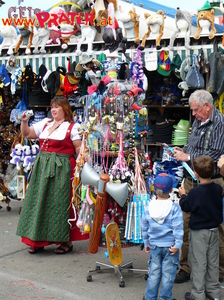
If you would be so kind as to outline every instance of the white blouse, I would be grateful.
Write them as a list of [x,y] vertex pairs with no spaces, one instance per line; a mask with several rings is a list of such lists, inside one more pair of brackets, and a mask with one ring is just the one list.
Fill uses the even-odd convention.
[[[44,139],[48,137],[49,136],[49,139],[59,140],[63,140],[65,138],[68,128],[70,124],[68,121],[64,121],[60,126],[49,135],[48,128],[49,130],[55,123],[55,121],[49,122],[51,119],[47,118],[44,118],[43,120],[37,123],[33,124],[33,126],[35,133],[38,137],[39,138]],[[77,123],[75,123],[71,131],[71,139],[72,141],[76,140],[81,139],[79,133],[78,135],[78,130],[79,124]],[[46,123],[47,123],[47,125],[43,132],[43,128]]]

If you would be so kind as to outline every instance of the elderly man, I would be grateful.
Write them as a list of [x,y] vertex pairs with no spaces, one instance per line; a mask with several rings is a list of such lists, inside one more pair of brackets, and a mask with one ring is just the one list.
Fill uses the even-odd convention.
[[[191,133],[188,139],[187,145],[182,148],[174,147],[174,156],[177,161],[182,161],[187,162],[192,167],[191,163],[198,155],[208,155],[215,161],[215,172],[211,180],[219,184],[224,188],[224,182],[222,177],[219,172],[219,168],[217,166],[217,161],[224,152],[224,117],[220,111],[213,106],[213,98],[211,94],[205,90],[197,90],[192,93],[189,99],[189,104],[192,111],[192,114],[195,118],[192,127]],[[188,262],[188,251],[189,243],[188,239],[189,227],[188,227],[190,215],[189,213],[183,213],[184,223],[184,235],[180,258],[180,271],[176,276],[175,283],[183,283],[190,280],[190,268]],[[222,223],[219,227],[219,275],[220,281],[224,281],[224,224]],[[197,184],[187,172],[185,175],[184,187],[187,194],[191,188],[197,185]]]

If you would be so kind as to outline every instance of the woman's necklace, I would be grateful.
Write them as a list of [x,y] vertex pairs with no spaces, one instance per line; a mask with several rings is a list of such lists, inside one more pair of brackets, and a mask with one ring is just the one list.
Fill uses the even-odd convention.
[[64,121],[62,121],[62,122],[58,124],[55,122],[55,124],[50,128],[48,130],[49,135],[48,136],[52,134],[55,130],[57,130]]
[[48,139],[51,134],[60,127],[60,125],[65,121],[63,121],[55,127],[54,128],[55,123],[48,131],[49,134],[48,135],[45,139],[40,150],[38,151],[41,151],[46,143],[46,146],[44,147],[48,148]]

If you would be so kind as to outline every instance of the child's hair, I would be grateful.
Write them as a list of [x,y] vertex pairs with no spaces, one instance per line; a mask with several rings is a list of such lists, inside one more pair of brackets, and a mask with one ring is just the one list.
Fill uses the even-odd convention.
[[168,198],[169,198],[169,194],[171,191],[171,190],[168,192],[164,193],[163,190],[159,189],[157,189],[156,192],[157,196],[158,196],[165,199]]
[[193,162],[193,167],[195,172],[197,172],[199,176],[203,179],[211,178],[213,176],[214,170],[214,163],[213,159],[209,156],[205,155],[201,155],[201,156],[196,157]]

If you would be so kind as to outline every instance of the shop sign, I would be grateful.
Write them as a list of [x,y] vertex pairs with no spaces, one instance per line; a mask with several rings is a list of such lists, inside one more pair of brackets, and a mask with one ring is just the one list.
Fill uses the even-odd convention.
[[[101,19],[100,23],[95,24],[95,15],[90,13],[84,12],[72,12],[62,13],[60,16],[54,13],[50,13],[46,11],[42,11],[37,8],[33,9],[32,7],[21,6],[17,7],[13,6],[8,9],[8,18],[2,18],[2,22],[4,26],[12,26],[10,25],[20,26],[24,25],[29,26],[35,26],[33,25],[39,26],[42,28],[46,27],[50,28],[53,26],[57,27],[61,25],[59,24],[65,23],[69,24],[73,26],[75,24],[79,25],[96,26],[105,26],[108,24],[112,27],[112,18],[108,16],[108,20],[104,18]],[[52,8],[62,5],[71,5],[77,7],[79,10],[80,8],[78,5],[71,2],[63,2],[56,3]],[[32,19],[32,12],[37,17]],[[26,17],[26,13],[29,15]],[[35,22],[38,21],[38,24]]]

